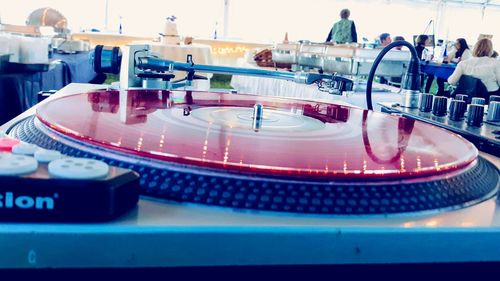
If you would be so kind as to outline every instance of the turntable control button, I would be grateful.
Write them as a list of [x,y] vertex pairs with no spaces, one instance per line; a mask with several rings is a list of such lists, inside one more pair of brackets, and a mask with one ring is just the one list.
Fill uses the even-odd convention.
[[40,149],[41,148],[33,144],[25,143],[22,142],[12,147],[12,153],[14,154],[23,155],[27,155],[31,156],[35,154],[36,151]]
[[482,105],[484,106],[486,102],[484,98],[474,97],[476,98],[472,98],[471,104],[474,105]]
[[109,166],[105,163],[101,161],[89,159],[81,158],[64,158],[62,159],[58,159],[50,162],[48,166],[48,170],[50,175],[57,177],[69,179],[92,179],[103,178],[107,176],[109,172]]
[[23,155],[15,155],[10,153],[0,152],[0,176],[11,176],[27,174],[31,173],[37,170],[38,166],[38,162],[32,157]]
[[430,112],[432,109],[434,95],[422,93],[421,95],[419,109],[422,112]]
[[445,97],[438,96],[434,98],[434,103],[432,109],[432,113],[436,116],[440,116],[438,117],[445,116],[447,113],[447,105],[448,99]]
[[500,101],[491,101],[489,104],[487,117],[486,120],[490,122],[499,122],[500,120]]
[[55,160],[62,158],[62,154],[58,151],[54,150],[38,149],[34,154],[34,156],[37,161],[41,163],[48,163]]
[[466,102],[465,101],[457,100],[452,100],[450,104],[449,111],[449,119],[453,121],[459,121],[463,119],[467,106]]
[[467,123],[470,126],[478,127],[482,126],[484,114],[484,106],[475,104],[471,104],[469,108]]
[[1,138],[0,139],[0,151],[10,152],[12,151],[12,147],[20,143],[20,141],[16,139],[5,137]]

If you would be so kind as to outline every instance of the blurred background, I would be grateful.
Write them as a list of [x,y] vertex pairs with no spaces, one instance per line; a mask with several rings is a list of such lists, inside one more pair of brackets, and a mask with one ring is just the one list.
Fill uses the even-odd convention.
[[0,0],[0,15],[2,22],[12,24],[25,24],[26,18],[34,9],[45,7],[51,7],[61,12],[68,20],[69,27],[72,32],[95,30],[118,34],[121,23],[123,34],[138,36],[156,36],[162,30],[166,16],[176,15],[180,34],[201,38],[221,38],[264,43],[281,42],[288,31],[290,40],[299,40],[304,39],[320,42],[324,41],[333,23],[338,20],[340,9],[349,8],[358,30],[359,37],[372,41],[381,33],[387,32],[394,36],[400,35],[409,38],[415,34],[436,32],[437,38],[452,40],[462,37],[474,43],[479,34],[492,34],[495,45],[500,44],[500,1],[469,0],[465,1],[427,0],[340,0],[336,1],[326,0],[293,1],[283,0],[214,0],[192,1],[151,0],[133,1],[105,0],[72,1],[62,0],[19,0],[14,4],[7,0]]

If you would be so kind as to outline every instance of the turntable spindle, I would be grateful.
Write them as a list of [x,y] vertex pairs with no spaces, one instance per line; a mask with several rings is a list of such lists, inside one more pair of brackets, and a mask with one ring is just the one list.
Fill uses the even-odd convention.
[[263,113],[263,105],[258,103],[254,105],[253,122],[252,126],[255,132],[257,132],[261,129],[262,125]]

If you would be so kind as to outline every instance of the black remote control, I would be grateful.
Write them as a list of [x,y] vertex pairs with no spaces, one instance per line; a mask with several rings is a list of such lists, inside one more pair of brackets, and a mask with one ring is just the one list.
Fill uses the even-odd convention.
[[139,196],[139,175],[133,171],[110,166],[101,161],[82,158],[66,158],[57,151],[45,150],[32,145],[4,139],[3,143],[13,143],[11,151],[4,146],[0,154],[0,221],[44,221],[79,222],[106,221],[115,218],[136,206]]

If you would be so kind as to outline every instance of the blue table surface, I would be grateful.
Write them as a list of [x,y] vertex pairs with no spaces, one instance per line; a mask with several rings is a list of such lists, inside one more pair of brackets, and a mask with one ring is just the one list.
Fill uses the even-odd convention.
[[455,69],[456,68],[456,64],[454,63],[443,63],[431,62],[423,61],[425,62],[421,62],[422,67],[423,66],[434,67],[439,67],[450,68]]
[[456,68],[456,64],[450,63],[445,63],[447,64],[442,63],[428,62],[421,62],[421,71],[424,73],[440,78],[447,80],[452,74]]

